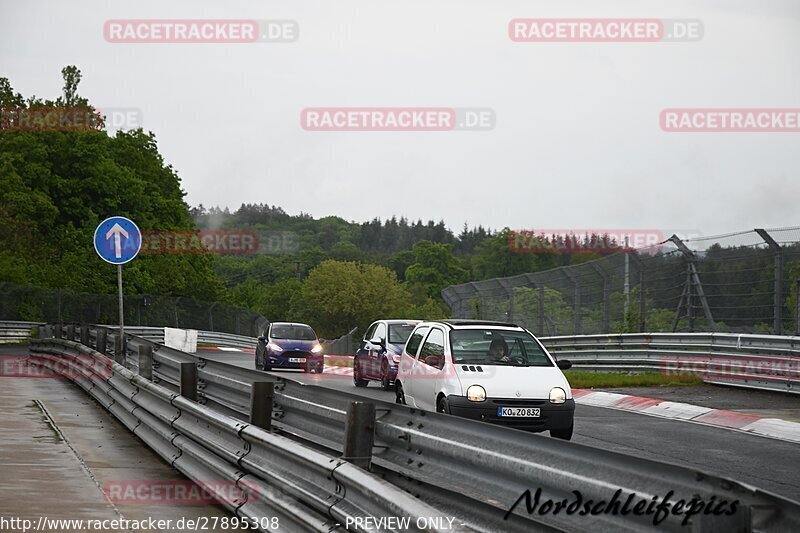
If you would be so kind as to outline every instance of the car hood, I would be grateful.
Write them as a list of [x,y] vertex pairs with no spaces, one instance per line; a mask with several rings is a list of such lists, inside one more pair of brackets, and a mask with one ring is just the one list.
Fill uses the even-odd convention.
[[456,371],[463,388],[463,394],[467,395],[465,390],[472,385],[481,385],[486,391],[487,397],[497,398],[548,399],[550,391],[553,387],[560,387],[564,389],[568,399],[572,397],[571,389],[568,382],[558,367],[525,367],[497,365],[477,365],[482,368],[483,372],[463,370],[462,365],[456,365]]
[[270,339],[270,343],[271,342],[279,346],[285,350],[309,351],[319,343],[316,341],[299,340],[285,339]]

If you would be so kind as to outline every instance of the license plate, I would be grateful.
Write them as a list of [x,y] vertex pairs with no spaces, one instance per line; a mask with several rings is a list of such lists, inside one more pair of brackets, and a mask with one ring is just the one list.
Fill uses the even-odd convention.
[[306,362],[306,358],[289,358],[289,362],[296,363],[304,363]]
[[498,407],[498,416],[503,417],[540,417],[540,408],[533,408],[511,407]]

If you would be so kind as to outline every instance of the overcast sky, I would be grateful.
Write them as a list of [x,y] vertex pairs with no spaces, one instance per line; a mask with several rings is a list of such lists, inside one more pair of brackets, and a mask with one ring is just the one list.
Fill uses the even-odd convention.
[[[306,1],[82,1],[0,0],[0,71],[23,95],[56,98],[61,88],[60,68],[75,63],[84,73],[79,93],[101,108],[140,108],[144,128],[156,134],[161,152],[180,175],[189,203],[237,207],[243,202],[276,204],[290,213],[306,212],[318,217],[334,214],[356,222],[395,214],[414,219],[442,219],[455,231],[463,224],[518,228],[681,229],[711,234],[750,228],[800,224],[800,133],[678,133],[661,131],[658,114],[665,108],[800,108],[800,4],[797,0],[633,1]],[[497,125],[491,131],[393,132],[305,131],[299,120],[304,107],[485,107],[494,110]],[[602,43],[513,43],[507,32],[510,19],[531,18],[631,18],[700,19],[703,39],[691,42]],[[208,19],[296,20],[300,38],[291,43],[181,44],[108,43],[103,37],[104,22],[110,19]]]

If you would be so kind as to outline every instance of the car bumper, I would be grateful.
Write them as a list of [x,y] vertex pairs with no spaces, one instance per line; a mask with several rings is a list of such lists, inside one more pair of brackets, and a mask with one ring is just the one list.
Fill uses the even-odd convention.
[[[290,356],[284,356],[271,354],[267,354],[266,361],[268,366],[275,368],[294,369],[306,369],[309,365],[314,366],[322,366],[324,363],[324,356],[305,356],[306,362],[294,362],[289,360]],[[299,356],[291,356],[291,358],[295,358]]]
[[[562,404],[552,404],[545,400],[529,400],[494,398],[488,398],[483,402],[473,402],[462,396],[450,395],[447,399],[451,414],[462,417],[496,424],[528,431],[545,431],[553,429],[567,429],[573,424],[575,407],[574,399],[570,399]],[[540,409],[540,417],[502,417],[497,415],[499,407],[532,407]]]

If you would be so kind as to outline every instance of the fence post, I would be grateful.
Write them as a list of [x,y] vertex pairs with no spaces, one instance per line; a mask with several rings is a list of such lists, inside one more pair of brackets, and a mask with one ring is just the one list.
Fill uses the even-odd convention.
[[695,265],[696,260],[696,256],[677,235],[673,235],[668,240],[674,243],[684,256],[687,261],[688,304],[690,331],[694,331],[693,295],[696,291],[704,311],[705,317],[708,324],[708,328],[711,332],[715,332],[715,323]]
[[545,330],[545,315],[544,317],[545,309],[544,301],[545,293],[544,286],[539,284],[538,291],[538,328],[539,336],[544,336]]
[[645,289],[645,283],[644,285],[645,278],[644,271],[640,268],[639,277],[639,292],[640,290],[639,298],[640,332],[645,332],[646,324],[646,312]]
[[83,345],[88,346],[90,345],[90,341],[89,326],[83,324],[80,328],[80,343]]
[[274,382],[270,381],[253,381],[251,388],[250,417],[251,424],[269,431],[271,428],[271,422],[273,409],[274,389]]
[[345,432],[345,439],[342,458],[364,469],[369,469],[371,463],[372,449],[374,442],[375,414],[375,403],[356,401],[351,401],[348,407]]
[[104,355],[108,355],[107,340],[107,331],[103,328],[99,328],[96,333],[96,343],[95,347],[96,351]]
[[800,278],[798,278],[796,282],[796,311],[795,309],[796,316],[795,335],[800,336]]
[[148,344],[149,345],[138,345],[138,374],[142,377],[148,380],[152,380],[153,374],[153,350],[152,346]]
[[179,365],[179,369],[180,395],[192,401],[197,401],[197,386],[198,382],[197,375],[197,363],[191,362],[181,362]]
[[62,325],[59,323],[54,325],[54,337],[58,339],[64,338],[63,337],[63,329]]
[[70,341],[74,341],[75,337],[75,325],[73,324],[68,324],[66,327],[66,339]]
[[774,262],[774,332],[777,336],[782,334],[783,306],[782,298],[783,292],[783,259],[781,246],[763,229],[755,229],[754,231],[764,240],[775,253]]

